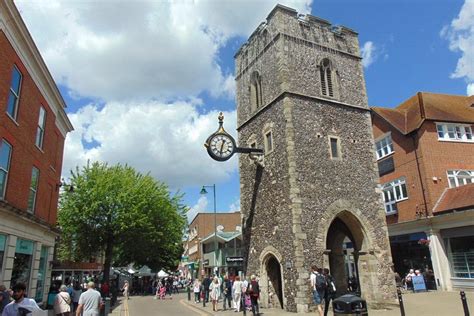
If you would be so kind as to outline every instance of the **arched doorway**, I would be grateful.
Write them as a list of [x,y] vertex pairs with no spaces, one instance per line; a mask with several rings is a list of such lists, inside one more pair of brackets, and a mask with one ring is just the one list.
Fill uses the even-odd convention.
[[344,211],[336,216],[330,225],[327,234],[326,243],[326,247],[329,259],[329,266],[331,273],[335,280],[337,292],[338,296],[344,294],[350,291],[355,292],[360,295],[361,293],[359,267],[359,255],[364,243],[364,233],[361,224],[351,213]]
[[283,309],[283,298],[282,277],[280,264],[274,255],[268,255],[265,266],[266,274],[268,278],[269,283],[268,284],[268,293],[273,293],[272,297],[268,297],[273,308],[274,307],[279,307]]

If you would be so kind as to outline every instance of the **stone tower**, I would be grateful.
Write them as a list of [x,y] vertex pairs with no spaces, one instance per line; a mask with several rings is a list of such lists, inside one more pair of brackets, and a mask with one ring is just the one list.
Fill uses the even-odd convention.
[[371,304],[395,302],[395,285],[391,269],[392,263],[381,193],[377,188],[378,178],[367,98],[357,33],[343,26],[333,26],[327,21],[310,15],[302,16],[290,8],[278,4],[235,55],[236,69],[239,144],[243,147],[256,147],[265,149],[264,168],[246,155],[241,155],[239,162],[241,182],[241,209],[243,213],[244,240],[247,246],[247,275],[259,274],[262,291],[262,304],[267,305],[269,292],[276,293],[271,300],[272,304],[291,311],[307,311],[312,304],[308,273],[312,265],[329,268],[336,279],[338,292],[347,289],[347,278],[353,276],[358,279],[362,296]]

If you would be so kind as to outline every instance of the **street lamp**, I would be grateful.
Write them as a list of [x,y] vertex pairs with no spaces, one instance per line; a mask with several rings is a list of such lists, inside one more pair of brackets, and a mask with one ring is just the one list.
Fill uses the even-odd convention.
[[216,208],[216,188],[215,184],[211,185],[203,185],[201,190],[199,194],[204,195],[208,193],[206,189],[207,188],[211,188],[213,189],[214,207],[214,235],[215,233],[214,240],[214,262],[218,269],[218,267],[219,267],[217,263],[217,247],[218,249],[217,242],[217,235]]

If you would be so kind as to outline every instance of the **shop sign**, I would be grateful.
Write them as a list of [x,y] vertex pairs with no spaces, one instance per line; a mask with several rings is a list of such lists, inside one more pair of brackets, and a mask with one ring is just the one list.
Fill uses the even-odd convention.
[[226,262],[229,263],[243,263],[244,260],[243,257],[226,257]]
[[1,235],[0,233],[0,251],[4,251],[5,249],[6,237],[5,235]]
[[184,262],[188,262],[189,257],[187,256],[182,256],[181,261]]
[[205,259],[203,262],[203,266],[208,266],[209,264],[209,259]]
[[33,247],[34,245],[32,241],[24,240],[19,238],[17,239],[16,248],[16,253],[31,255],[33,254]]

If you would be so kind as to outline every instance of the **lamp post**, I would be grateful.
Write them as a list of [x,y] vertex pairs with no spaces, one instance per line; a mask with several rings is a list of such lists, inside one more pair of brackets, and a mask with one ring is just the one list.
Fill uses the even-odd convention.
[[215,236],[214,237],[214,262],[218,269],[218,266],[219,268],[217,261],[217,250],[218,246],[217,245],[217,226],[216,207],[216,188],[215,184],[211,185],[203,185],[200,194],[203,195],[207,194],[206,188],[212,188],[213,190],[214,214],[214,232]]

